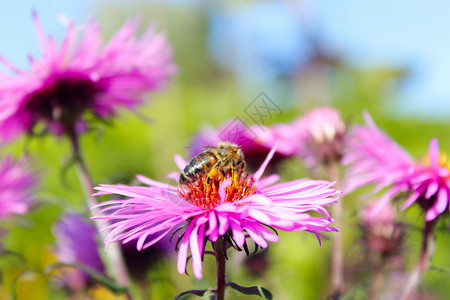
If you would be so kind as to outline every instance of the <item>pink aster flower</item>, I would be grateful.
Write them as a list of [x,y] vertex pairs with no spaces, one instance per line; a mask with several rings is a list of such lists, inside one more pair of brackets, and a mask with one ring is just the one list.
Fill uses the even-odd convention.
[[[185,272],[189,248],[191,253],[194,273],[198,280],[202,278],[202,260],[204,248],[208,240],[214,243],[220,239],[231,240],[239,247],[243,247],[248,237],[262,248],[268,248],[268,242],[278,242],[278,235],[269,229],[270,227],[287,231],[306,231],[314,234],[319,238],[324,235],[319,231],[328,232],[337,230],[328,226],[332,221],[325,207],[337,200],[340,193],[332,188],[332,183],[324,181],[315,181],[305,179],[275,184],[279,177],[275,174],[261,178],[264,171],[275,152],[275,147],[254,175],[243,172],[228,174],[225,178],[222,174],[213,179],[205,176],[193,183],[176,187],[141,176],[136,177],[147,186],[103,185],[95,188],[99,191],[96,195],[115,194],[128,197],[128,199],[107,201],[98,205],[101,209],[94,218],[115,222],[103,228],[110,231],[105,240],[106,245],[120,240],[124,243],[137,239],[137,248],[140,250],[151,246],[175,229],[185,228],[178,242],[178,272]],[[178,155],[175,160],[179,168],[183,169],[187,163]],[[312,216],[307,212],[318,212],[322,217]]]
[[363,244],[367,249],[368,254],[372,255],[376,254],[380,256],[385,260],[400,253],[403,248],[403,241],[405,234],[405,225],[396,222],[397,213],[395,209],[392,205],[388,204],[383,207],[374,211],[376,208],[376,202],[371,202],[363,208],[359,215],[360,221],[360,225],[363,235]]
[[[363,114],[366,124],[365,126],[353,126],[351,131],[346,140],[346,147],[345,154],[343,158],[343,164],[349,166],[345,173],[344,192],[348,193],[360,187],[370,184],[375,185],[375,192],[379,191],[386,187],[403,180],[412,171],[414,163],[409,154],[394,141],[378,128],[367,112]],[[384,201],[398,192],[396,188],[391,188],[381,200]]]
[[27,161],[25,160],[14,161],[10,156],[0,161],[0,219],[8,217],[14,214],[23,214],[28,211],[34,197],[34,191],[37,181],[33,172],[31,171]]
[[404,209],[417,202],[425,211],[425,221],[433,221],[448,208],[450,193],[450,167],[445,156],[439,154],[438,140],[433,139],[430,143],[428,156],[424,159],[416,162],[412,160],[407,152],[377,128],[369,115],[365,114],[367,126],[355,126],[348,140],[348,146],[343,163],[350,166],[347,170],[344,192],[350,192],[359,187],[369,184],[375,185],[374,193],[387,188],[374,212],[378,210],[395,196],[401,193],[409,193],[410,195],[401,207]]
[[162,33],[156,33],[152,26],[139,38],[135,36],[139,26],[136,20],[128,21],[112,38],[108,43],[104,44],[100,31],[100,25],[93,20],[82,26],[76,27],[71,22],[68,26],[66,36],[59,46],[52,36],[46,37],[37,16],[33,14],[34,21],[43,55],[39,60],[30,59],[30,71],[19,70],[2,57],[0,61],[12,70],[12,74],[0,73],[0,135],[3,140],[10,140],[23,133],[32,133],[36,124],[41,122],[45,124],[46,129],[58,135],[65,133],[79,133],[86,128],[86,113],[90,112],[101,120],[112,117],[121,106],[132,110],[144,101],[144,92],[160,89],[174,72],[175,68],[172,62],[172,52]]
[[295,128],[301,144],[300,150],[300,154],[304,159],[307,166],[311,168],[321,164],[327,164],[333,161],[339,162],[342,156],[344,136],[346,132],[346,127],[338,111],[330,107],[319,107],[307,113],[294,123]]
[[446,155],[440,155],[438,143],[437,139],[434,139],[430,142],[428,155],[424,160],[419,161],[407,181],[410,190],[414,191],[401,208],[404,209],[416,202],[426,211],[425,218],[426,221],[431,221],[435,219],[447,209],[449,208],[450,188],[450,166]]

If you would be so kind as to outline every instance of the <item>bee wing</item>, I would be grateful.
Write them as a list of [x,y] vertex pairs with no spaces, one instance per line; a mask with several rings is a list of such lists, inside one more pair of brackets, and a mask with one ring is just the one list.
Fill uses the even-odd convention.
[[208,149],[215,149],[218,147],[214,146],[191,146],[189,147],[184,147],[184,149],[205,149],[203,150]]

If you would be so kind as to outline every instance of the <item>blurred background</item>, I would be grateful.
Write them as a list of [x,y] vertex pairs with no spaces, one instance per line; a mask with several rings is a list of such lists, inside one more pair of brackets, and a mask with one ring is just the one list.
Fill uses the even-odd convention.
[[[426,153],[431,138],[438,138],[442,151],[450,150],[450,38],[450,3],[444,0],[419,1],[357,0],[325,1],[318,0],[212,1],[189,0],[149,1],[140,0],[124,1],[29,1],[7,2],[0,11],[0,54],[19,67],[28,69],[28,54],[40,58],[40,51],[31,16],[33,8],[38,13],[46,33],[51,34],[60,42],[64,36],[68,17],[79,25],[95,17],[101,24],[105,40],[112,36],[127,19],[137,16],[142,20],[142,30],[154,22],[166,34],[173,47],[179,71],[164,91],[149,96],[150,101],[137,114],[125,111],[111,125],[83,134],[82,143],[88,165],[97,183],[132,183],[136,173],[164,181],[167,173],[177,170],[172,157],[178,153],[190,160],[187,147],[195,134],[206,125],[217,126],[227,120],[239,117],[247,124],[256,123],[245,110],[262,93],[279,108],[266,125],[294,120],[313,107],[328,105],[335,107],[349,123],[362,123],[361,111],[368,110],[378,125],[418,158]],[[79,212],[83,210],[83,195],[73,168],[65,167],[70,156],[69,143],[65,140],[49,136],[42,139],[21,139],[2,148],[2,154],[30,154],[41,176],[39,203],[29,214],[2,224],[6,232],[2,237],[3,248],[19,253],[22,258],[0,257],[1,282],[0,299],[12,299],[10,295],[15,292],[18,299],[65,299],[66,293],[56,287],[42,272],[46,265],[55,261],[52,227],[63,211]],[[234,254],[229,265],[229,279],[245,285],[261,285],[272,291],[276,299],[325,299],[329,293],[330,244],[325,240],[320,248],[313,235],[281,232],[281,242],[271,244],[262,271],[236,267],[246,258]],[[182,290],[211,287],[214,283],[214,261],[206,258],[205,279],[199,283],[193,276],[178,275],[173,257],[154,265],[143,281],[148,287],[142,299],[169,299]],[[425,273],[423,288],[429,299],[445,299],[450,292],[450,269],[448,219],[438,229],[437,249],[431,265],[440,267]],[[357,213],[362,204],[354,194],[344,200],[344,223],[345,260],[350,261],[362,251],[355,242],[358,238]],[[406,263],[409,271],[417,259],[420,240],[420,230],[411,226],[406,239]],[[286,161],[281,171],[284,179],[309,175],[299,160]],[[418,209],[412,207],[403,214],[403,221],[420,226],[423,217]],[[364,283],[355,283],[348,299],[364,299]],[[116,299],[114,295],[100,288],[92,294],[99,299]],[[356,268],[349,263],[348,272]]]

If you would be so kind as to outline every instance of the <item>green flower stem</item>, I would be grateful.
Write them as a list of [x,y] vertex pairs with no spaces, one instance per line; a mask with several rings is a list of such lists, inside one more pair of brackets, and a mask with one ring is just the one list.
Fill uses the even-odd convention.
[[413,299],[414,294],[420,282],[423,273],[428,266],[428,261],[432,254],[430,250],[432,245],[434,241],[434,228],[436,221],[436,219],[432,221],[426,222],[423,231],[423,236],[421,253],[418,264],[415,269],[411,274],[405,286],[402,296],[401,300],[408,300]]
[[[96,198],[91,196],[94,192],[94,184],[91,176],[82,157],[80,148],[78,135],[72,131],[68,133],[77,170],[77,174],[85,195],[85,204],[89,215],[92,215],[91,208],[98,203]],[[107,258],[106,267],[109,273],[123,286],[128,286],[130,280],[120,247],[118,243],[112,243],[108,245],[108,250],[106,253]],[[103,241],[107,234],[105,231],[100,231],[101,224],[101,220],[94,220],[95,225],[100,233],[101,241]],[[99,257],[104,257],[101,252]]]
[[[342,293],[343,279],[343,265],[342,242],[342,197],[338,203],[334,203],[332,206],[332,216],[334,220],[334,227],[340,231],[334,234],[333,233],[332,242],[332,298],[335,299],[339,299]],[[329,180],[333,182],[339,180],[339,163],[336,161],[331,161],[327,166],[328,176]]]

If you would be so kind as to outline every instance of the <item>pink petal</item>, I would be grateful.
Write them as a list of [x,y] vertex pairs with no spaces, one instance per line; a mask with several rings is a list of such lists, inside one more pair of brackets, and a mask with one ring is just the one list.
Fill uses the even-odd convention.
[[400,191],[401,191],[403,187],[393,186],[395,187],[390,188],[380,199],[371,212],[371,216],[374,216],[380,212],[383,207],[387,204],[392,197]]
[[417,199],[423,192],[425,190],[425,186],[422,186],[420,187],[414,191],[412,195],[410,195],[403,205],[401,207],[402,210],[406,209],[408,207],[414,203]]
[[[165,183],[153,180],[149,178],[142,175],[136,175],[136,178],[141,182],[150,186],[153,186],[162,188],[166,189],[164,188],[173,187]],[[175,188],[174,186],[173,188]]]
[[245,222],[244,226],[243,226],[245,230],[249,235],[252,240],[261,247],[263,248],[267,248],[268,246],[268,245],[267,241],[262,238],[258,233],[256,229],[248,222]]
[[198,244],[199,240],[198,235],[198,230],[200,226],[201,225],[196,225],[193,229],[190,234],[190,246],[192,258],[192,262],[194,274],[197,279],[201,280],[202,278],[201,254],[200,245]]
[[230,218],[230,225],[233,236],[236,243],[239,247],[242,247],[244,245],[245,239],[245,235],[243,231],[240,223],[233,218]]
[[431,140],[429,147],[429,156],[431,167],[434,173],[437,173],[438,168],[439,168],[438,164],[439,158],[439,149],[438,140],[435,138]]
[[253,178],[256,182],[257,181],[260,179],[264,172],[270,161],[273,157],[277,148],[278,148],[279,143],[277,141],[275,144],[258,170],[254,173]]
[[219,231],[218,229],[219,235],[224,235],[228,230],[229,226],[229,222],[227,214],[221,213],[219,215],[218,213],[219,227]]
[[273,184],[279,180],[280,176],[277,174],[272,174],[268,176],[262,179],[261,179],[255,183],[255,186],[259,189],[261,189],[267,186],[269,186]]
[[225,180],[220,184],[219,191],[219,195],[221,200],[221,204],[226,198],[225,189],[233,183],[233,181],[231,180]]
[[425,217],[426,221],[431,221],[433,220],[443,212],[444,212],[446,208],[448,205],[448,192],[445,188],[441,188],[443,189],[440,189],[436,198],[436,202],[435,203],[427,212]]
[[36,11],[33,10],[32,12],[32,16],[37,33],[40,46],[42,51],[45,51],[46,40],[45,37],[44,31],[43,31],[41,23],[37,15]]
[[439,187],[439,183],[435,181],[432,181],[429,185],[425,194],[425,198],[428,199],[432,196],[438,191]]
[[205,235],[209,236],[215,229],[216,231],[217,225],[217,216],[214,210],[209,213],[209,227],[207,231],[206,230]]
[[179,247],[177,263],[177,268],[179,273],[182,274],[184,273],[186,269],[187,255],[189,243],[189,237],[193,227],[195,223],[195,218],[189,225],[186,230],[183,237]]
[[182,170],[186,167],[187,163],[184,159],[184,158],[177,154],[177,155],[174,156],[174,160],[177,166],[180,170]]

